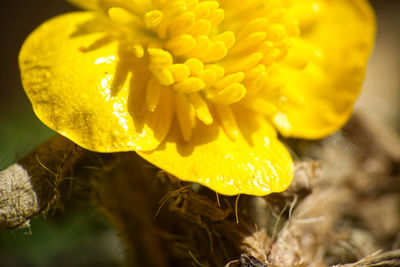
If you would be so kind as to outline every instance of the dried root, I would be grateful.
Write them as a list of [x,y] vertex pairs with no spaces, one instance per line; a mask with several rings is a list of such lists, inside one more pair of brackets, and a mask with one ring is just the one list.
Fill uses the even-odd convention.
[[[134,153],[100,154],[86,152],[60,137],[49,142],[21,161],[0,173],[0,228],[14,228],[23,225],[33,216],[39,214],[63,195],[62,184],[73,169],[74,179],[86,185],[88,196],[106,215],[119,232],[127,247],[127,265],[132,266],[231,266],[255,267],[316,266],[400,266],[400,252],[396,249],[400,244],[400,142],[396,135],[381,126],[371,125],[371,121],[361,117],[355,117],[342,131],[319,142],[292,141],[292,146],[301,159],[296,164],[296,173],[293,183],[287,191],[265,197],[254,197],[243,195],[239,198],[222,196],[200,186],[182,182],[148,164]],[[356,262],[351,264],[333,265],[350,262]],[[377,251],[390,251],[385,253],[374,253]]]
[[0,172],[0,231],[4,229],[11,229],[29,225],[29,219],[43,212],[53,203],[57,196],[60,183],[68,174],[73,168],[78,159],[83,155],[83,150],[68,140],[60,136],[57,136],[38,147],[35,151],[31,153],[17,163]]

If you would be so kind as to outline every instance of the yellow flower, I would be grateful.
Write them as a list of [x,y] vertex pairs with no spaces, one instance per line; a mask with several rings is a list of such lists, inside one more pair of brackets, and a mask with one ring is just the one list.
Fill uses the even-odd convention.
[[89,11],[69,13],[47,21],[30,35],[22,47],[19,59],[23,84],[38,117],[48,126],[85,148],[100,152],[134,151],[153,164],[183,180],[200,183],[222,194],[231,195],[240,193],[262,195],[285,190],[290,183],[293,173],[293,162],[284,145],[278,140],[277,131],[285,137],[320,138],[334,132],[346,122],[361,88],[366,64],[373,42],[375,27],[374,14],[365,0],[295,0],[230,0],[209,1],[195,0],[70,0],[75,4]]

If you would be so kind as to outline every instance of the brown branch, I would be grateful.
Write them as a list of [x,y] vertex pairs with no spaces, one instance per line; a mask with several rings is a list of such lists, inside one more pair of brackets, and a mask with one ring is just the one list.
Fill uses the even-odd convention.
[[28,224],[30,219],[45,210],[55,199],[57,195],[58,186],[65,176],[71,169],[82,154],[83,150],[73,143],[61,136],[57,135],[48,141],[39,146],[35,151],[29,154],[17,163],[0,172],[0,230],[17,228]]

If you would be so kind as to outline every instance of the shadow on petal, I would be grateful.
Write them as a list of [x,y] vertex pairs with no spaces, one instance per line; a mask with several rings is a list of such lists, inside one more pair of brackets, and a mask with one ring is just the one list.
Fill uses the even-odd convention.
[[68,36],[71,38],[73,38],[91,34],[105,32],[109,27],[107,21],[108,20],[103,19],[100,15],[96,14],[94,14],[94,16],[88,20],[85,21],[76,25],[76,29]]

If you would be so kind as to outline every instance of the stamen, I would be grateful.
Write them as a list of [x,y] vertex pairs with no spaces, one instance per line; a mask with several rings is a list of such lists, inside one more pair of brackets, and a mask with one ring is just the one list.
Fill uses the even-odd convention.
[[237,36],[238,39],[243,39],[243,37],[247,36],[253,33],[254,32],[262,32],[266,30],[264,29],[267,29],[269,23],[267,18],[257,18],[252,20],[246,25],[247,26],[242,27]]
[[153,28],[157,27],[161,22],[163,17],[163,15],[162,11],[158,10],[153,10],[148,12],[147,12],[144,17],[144,20],[146,27],[150,29]]
[[219,3],[215,1],[205,1],[200,3],[195,7],[194,12],[196,14],[196,18],[203,19],[203,18],[207,18],[210,16],[211,10],[215,10],[219,7]]
[[274,49],[274,43],[273,43],[270,41],[263,41],[262,43],[257,46],[257,51],[258,51],[264,54],[268,53]]
[[239,72],[237,73],[231,74],[224,77],[218,81],[216,83],[214,87],[217,89],[221,89],[225,88],[231,84],[236,83],[243,81],[244,77],[244,73],[243,72]]
[[263,65],[259,65],[254,68],[250,70],[245,73],[245,77],[246,77],[243,83],[247,90],[247,96],[249,96],[256,95],[266,84],[268,80],[269,76],[265,66]]
[[213,123],[213,118],[210,112],[207,104],[205,100],[197,93],[191,93],[193,94],[189,94],[189,98],[194,107],[197,118],[204,123],[204,124],[209,125]]
[[[293,41],[299,34],[298,22],[289,13],[290,0],[230,0],[222,1],[223,5],[219,7],[219,1],[209,0],[148,0],[144,1],[134,0],[108,0],[103,8],[114,24],[123,24],[119,28],[118,37],[128,58],[132,57],[143,66],[148,66],[151,76],[141,77],[146,88],[144,109],[154,111],[163,99],[161,95],[167,91],[175,100],[176,117],[184,140],[189,142],[197,119],[209,126],[215,121],[210,110],[216,113],[223,128],[230,139],[235,140],[239,132],[231,105],[236,103],[275,118],[276,122],[282,128],[286,127],[285,120],[280,115],[274,116],[280,112],[279,97],[283,85],[281,76],[273,74],[274,67],[279,60],[288,66],[305,67],[310,60],[318,60],[318,51],[307,44]],[[315,13],[319,13],[317,5]]]
[[196,21],[188,31],[193,37],[197,38],[203,35],[205,35],[209,34],[210,31],[212,26],[211,25],[210,21],[205,19],[201,19],[197,21]]
[[202,35],[197,40],[196,46],[194,50],[190,53],[189,52],[188,56],[191,57],[201,58],[210,47],[211,46],[211,42],[208,36]]
[[206,86],[205,88],[209,88],[214,85],[217,79],[217,75],[216,74],[213,70],[209,69],[203,72],[200,77],[204,82]]
[[150,64],[149,68],[152,73],[153,73],[154,77],[156,77],[160,84],[167,86],[171,85],[175,82],[174,78],[171,72],[167,67],[171,66],[173,61],[173,59],[170,53],[162,49],[154,48],[151,48],[147,49],[150,59]]
[[165,86],[167,86],[172,85],[175,81],[171,71],[166,68],[154,68],[150,67],[150,71],[152,72],[154,77],[159,81],[159,83]]
[[199,60],[194,58],[189,58],[184,64],[189,67],[192,76],[200,76],[203,71],[204,67],[203,62]]
[[215,9],[217,10],[212,10],[209,19],[210,21],[212,26],[216,26],[221,23],[224,18],[225,14],[224,10],[220,9]]
[[234,141],[238,138],[239,134],[239,129],[236,122],[235,117],[230,107],[226,105],[217,105],[216,108],[217,114],[223,128],[226,134],[230,139]]
[[207,96],[212,102],[224,105],[229,105],[237,102],[241,100],[246,94],[246,89],[243,84],[239,83],[233,83],[228,86],[224,89],[220,91],[216,92],[211,92],[207,94]]
[[185,12],[183,15],[175,19],[170,23],[169,28],[170,35],[172,38],[178,36],[187,32],[190,27],[194,24],[195,18],[195,14],[192,12]]
[[267,35],[266,32],[253,32],[253,33],[249,35],[245,38],[239,42],[232,48],[231,53],[240,53],[244,51],[248,50],[252,47],[260,43],[265,39]]
[[173,87],[177,92],[182,93],[190,93],[197,92],[205,88],[206,85],[201,78],[191,77],[179,83],[174,84]]
[[223,58],[227,55],[227,49],[224,43],[225,42],[219,41],[215,42],[212,42],[210,46],[201,57],[201,58],[205,63],[209,63],[217,61]]
[[147,51],[150,57],[150,64],[157,67],[167,67],[173,64],[173,59],[170,53],[162,49],[152,48],[148,48]]
[[214,37],[213,41],[222,41],[225,45],[225,46],[228,50],[234,45],[236,41],[234,33],[231,31],[226,31],[220,34],[215,37]]
[[171,72],[174,78],[175,82],[181,82],[188,78],[190,75],[190,71],[189,67],[183,64],[173,64],[168,68]]
[[224,76],[225,72],[224,68],[218,65],[214,64],[207,64],[206,66],[206,70],[211,70],[216,74],[216,78],[219,79],[220,79]]
[[158,27],[157,31],[158,35],[161,39],[165,39],[167,35],[167,31],[172,20],[176,18],[181,15],[185,11],[186,7],[184,2],[182,1],[176,1],[172,3],[168,5],[168,4],[162,9],[163,15],[164,13],[163,18],[161,22]]
[[192,36],[188,34],[183,34],[179,36],[173,39],[172,39],[166,43],[166,48],[170,51],[176,56],[181,56],[191,51],[195,48],[196,44],[196,41],[193,36]]
[[241,71],[245,71],[253,67],[259,63],[262,59],[264,54],[260,53],[254,53],[246,57],[238,58],[234,58],[227,60],[224,62],[222,62],[223,67],[224,66],[226,73],[233,73]]
[[134,54],[135,54],[136,57],[141,58],[144,56],[144,50],[143,46],[139,44],[134,44],[136,45],[133,45],[132,49]]
[[148,110],[152,112],[155,110],[159,101],[160,97],[161,90],[163,89],[162,87],[155,78],[150,78],[150,79],[147,85],[146,93],[146,97],[145,97]]
[[186,95],[178,93],[179,94],[175,94],[175,105],[178,122],[180,127],[183,138],[186,142],[189,142],[191,138],[192,134],[192,129],[195,125],[195,114],[193,106],[192,106],[186,98]]

